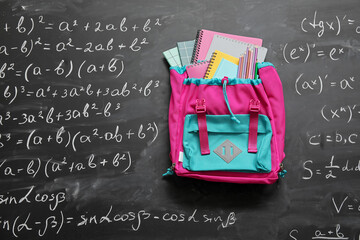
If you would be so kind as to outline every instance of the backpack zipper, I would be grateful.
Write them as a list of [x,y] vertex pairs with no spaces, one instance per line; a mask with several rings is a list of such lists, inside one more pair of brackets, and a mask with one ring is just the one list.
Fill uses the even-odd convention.
[[176,165],[176,163],[172,163],[172,165],[168,168],[166,173],[163,174],[163,176],[175,175],[174,174],[174,169]]
[[284,168],[284,167],[283,163],[280,163],[280,169],[279,174],[278,172],[279,177],[283,178],[287,172]]

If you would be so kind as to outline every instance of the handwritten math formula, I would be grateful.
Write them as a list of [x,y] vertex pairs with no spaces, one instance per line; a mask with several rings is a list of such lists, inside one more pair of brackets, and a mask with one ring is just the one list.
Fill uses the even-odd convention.
[[[136,164],[143,150],[157,141],[160,132],[159,123],[155,115],[144,118],[136,115],[134,104],[146,104],[149,99],[154,98],[162,85],[161,80],[152,76],[139,79],[133,72],[135,62],[139,62],[139,55],[154,44],[154,34],[162,29],[164,25],[162,17],[154,16],[150,18],[134,19],[124,16],[118,16],[110,20],[87,18],[72,19],[50,15],[15,15],[0,19],[0,98],[1,103],[0,116],[0,178],[10,183],[23,181],[22,186],[3,188],[0,192],[0,208],[35,207],[49,212],[42,220],[33,212],[18,212],[14,218],[0,214],[0,231],[11,237],[17,238],[29,232],[35,237],[45,237],[49,234],[58,235],[69,224],[73,229],[88,225],[101,225],[116,222],[128,223],[128,228],[136,232],[148,217],[162,221],[192,221],[205,223],[214,222],[225,227],[235,223],[236,219],[234,213],[224,216],[197,215],[195,210],[193,216],[186,216],[182,213],[173,213],[151,214],[146,210],[132,211],[115,213],[112,205],[100,216],[86,212],[80,214],[67,212],[64,207],[77,194],[83,194],[77,190],[73,192],[63,186],[58,187],[57,183],[68,177],[76,180],[90,174],[105,175],[110,173],[125,177],[133,172]],[[26,12],[26,5],[20,10]]]
[[[360,37],[360,20],[354,12],[338,10],[328,11],[320,9],[308,9],[305,15],[297,16],[292,26],[296,29],[300,37],[280,44],[281,60],[285,66],[293,69],[289,82],[292,96],[297,100],[298,114],[303,115],[299,123],[303,128],[298,132],[302,145],[299,150],[304,153],[301,162],[299,182],[316,190],[312,193],[316,198],[314,212],[319,211],[310,217],[305,213],[307,219],[316,218],[317,213],[331,216],[329,222],[300,223],[289,227],[287,239],[360,239],[360,234],[356,218],[359,213],[359,199],[356,194],[358,189],[352,181],[360,176],[359,139],[360,100],[359,95],[359,72],[357,64],[359,57],[360,48],[358,44]],[[330,193],[333,191],[349,191],[345,192]],[[346,187],[341,188],[343,183]]]

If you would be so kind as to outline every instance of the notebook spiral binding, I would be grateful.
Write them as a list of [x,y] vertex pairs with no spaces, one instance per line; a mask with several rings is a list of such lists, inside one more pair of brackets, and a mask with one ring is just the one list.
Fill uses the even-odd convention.
[[194,46],[195,46],[193,52],[191,60],[191,63],[195,63],[197,62],[200,48],[203,34],[203,31],[202,30],[198,30],[196,37],[196,40]]
[[203,78],[207,79],[209,76],[210,72],[212,68],[217,55],[217,52],[214,52],[212,55],[211,60],[207,69],[206,74],[205,72],[205,77]]
[[198,62],[187,66],[186,68],[191,68],[201,65],[209,63],[211,61],[200,61],[202,62]]

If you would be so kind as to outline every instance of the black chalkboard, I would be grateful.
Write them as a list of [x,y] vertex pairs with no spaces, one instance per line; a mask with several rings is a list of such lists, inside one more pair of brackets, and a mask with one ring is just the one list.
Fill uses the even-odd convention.
[[[360,100],[359,94],[360,4],[357,0],[289,1],[191,1],[126,1],[104,0],[13,1],[1,0],[0,8],[0,239],[275,239],[360,239],[360,163],[359,138]],[[244,185],[210,182],[172,176],[163,179],[162,175],[170,165],[167,117],[170,92],[168,64],[161,53],[175,46],[176,42],[194,39],[198,28],[261,38],[268,49],[267,61],[274,63],[283,82],[286,110],[286,156],[284,163],[288,174],[273,185]]]

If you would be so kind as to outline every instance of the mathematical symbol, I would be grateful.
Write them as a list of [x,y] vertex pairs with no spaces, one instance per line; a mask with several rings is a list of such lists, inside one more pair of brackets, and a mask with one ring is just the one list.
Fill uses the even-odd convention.
[[122,44],[118,46],[120,50],[121,50],[121,49],[126,47],[126,44],[125,46],[122,42]]
[[335,82],[330,82],[330,84],[332,87],[336,86],[337,83]]
[[40,225],[42,223],[40,222],[35,222],[35,224]]
[[11,50],[15,50],[19,48],[17,47],[12,47]]
[[20,169],[18,169],[17,172],[19,173],[24,169],[22,168]]
[[133,31],[136,31],[137,27],[138,29],[139,27],[138,28],[136,24],[132,27]]
[[104,69],[105,65],[104,64],[100,66],[99,67],[99,68],[102,72]]
[[101,115],[103,113],[99,112],[97,113],[95,114],[97,115]]
[[77,50],[81,50],[80,51],[84,49],[79,47],[78,47],[74,48]]
[[333,28],[332,24],[333,26],[333,22],[330,23],[326,22],[326,23],[329,27],[330,30],[334,30],[334,26]]
[[89,23],[88,21],[84,27],[84,30],[87,31],[89,27]]
[[353,25],[355,21],[355,20],[348,19],[348,23],[349,25]]
[[320,169],[317,169],[316,172],[317,175],[321,175],[321,173]]
[[333,233],[330,229],[330,231],[328,231],[329,235],[333,234],[334,232]]
[[318,56],[324,56],[324,54],[325,56],[324,51],[318,50],[320,51],[317,51]]
[[49,26],[44,28],[47,30],[52,30],[54,28]]
[[44,46],[43,50],[51,50],[51,49],[47,47],[45,48]]
[[99,163],[103,166],[105,166],[108,161],[105,160],[107,159],[102,159],[104,160]]
[[66,218],[67,222],[67,223],[71,223],[71,220],[73,220],[73,217],[68,217]]
[[129,140],[133,134],[134,134],[130,128],[129,130],[126,134],[128,137]]
[[23,142],[23,140],[18,140],[17,143],[17,145],[20,144],[24,143]]
[[159,217],[157,216],[152,217],[155,219],[159,219]]
[[46,46],[50,46],[52,44],[46,43],[43,44]]
[[313,85],[316,85],[317,83],[316,79],[311,81]]
[[354,210],[353,205],[348,205],[348,209],[350,210]]
[[332,111],[334,110],[330,110],[332,114],[332,118],[336,117],[339,118],[341,117],[337,114],[337,112],[339,110]]
[[5,25],[4,29],[7,33],[10,28],[6,22]]
[[51,69],[47,69],[49,68],[46,69],[44,70],[48,72],[51,71]]
[[19,119],[18,118],[14,118],[11,120],[15,121]]
[[49,142],[53,139],[50,134],[47,139],[48,143]]

